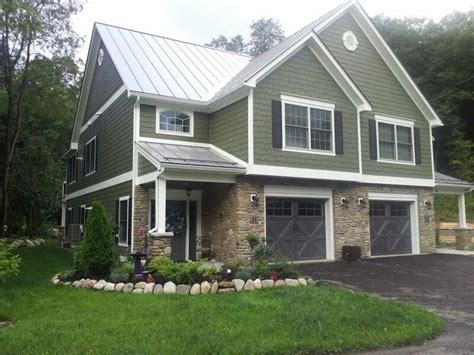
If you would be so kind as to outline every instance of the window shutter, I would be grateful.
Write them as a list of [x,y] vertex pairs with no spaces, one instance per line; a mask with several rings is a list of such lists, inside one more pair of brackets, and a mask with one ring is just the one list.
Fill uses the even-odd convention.
[[[119,209],[120,201],[118,200],[116,200],[115,216],[115,220],[117,235],[120,233],[119,216]],[[114,236],[116,243],[118,243],[118,238]]]
[[93,170],[97,171],[98,163],[98,138],[96,135],[95,142],[95,158],[94,156],[95,164],[95,169]]
[[343,113],[340,111],[336,111],[334,112],[334,116],[335,144],[335,151],[336,155],[342,155],[344,154],[343,133]]
[[377,160],[377,144],[376,125],[376,121],[372,119],[368,119],[369,129],[369,139],[370,155],[370,159],[373,160]]
[[131,246],[132,232],[132,198],[129,198],[128,203],[128,245]]
[[272,127],[273,147],[276,148],[282,148],[282,105],[281,101],[272,100]]
[[421,153],[420,134],[420,129],[416,127],[415,126],[414,131],[415,157],[415,161],[416,165],[420,165],[422,162],[421,157]]

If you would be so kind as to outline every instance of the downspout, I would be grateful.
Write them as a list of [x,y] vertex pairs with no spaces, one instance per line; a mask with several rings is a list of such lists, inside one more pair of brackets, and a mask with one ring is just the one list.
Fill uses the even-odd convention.
[[[149,237],[153,235],[157,230],[158,228],[157,224],[158,224],[157,218],[155,216],[155,227],[147,232],[145,235],[144,252],[147,253],[148,245],[148,241]],[[158,172],[155,178],[155,180],[158,179],[164,173],[165,169],[163,166],[158,169]],[[155,211],[157,210],[157,206],[156,205],[158,202],[155,198]]]

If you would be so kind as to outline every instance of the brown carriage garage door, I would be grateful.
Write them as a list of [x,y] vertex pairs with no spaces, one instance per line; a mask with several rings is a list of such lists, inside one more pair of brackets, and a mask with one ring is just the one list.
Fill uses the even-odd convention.
[[385,255],[412,253],[412,243],[410,213],[410,202],[405,202],[369,201],[370,228],[371,248],[371,256]]
[[273,247],[275,253],[285,256],[293,260],[318,259],[326,258],[326,238],[324,200],[304,199],[272,198],[266,198],[266,240],[267,244]]

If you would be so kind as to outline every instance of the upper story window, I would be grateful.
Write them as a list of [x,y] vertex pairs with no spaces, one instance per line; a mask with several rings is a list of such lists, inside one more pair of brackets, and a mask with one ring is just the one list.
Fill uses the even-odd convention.
[[414,164],[414,136],[413,132],[414,126],[414,122],[412,121],[376,116],[377,130],[378,154],[378,160],[384,162],[393,162],[407,164]]
[[334,154],[334,104],[309,100],[305,99],[285,97],[285,99],[282,94],[283,114],[284,143],[283,146],[285,150],[300,150],[314,153],[327,154]]
[[97,138],[95,135],[92,139],[87,142],[84,148],[84,175],[87,176],[92,174],[96,171],[97,161]]
[[76,181],[77,177],[77,153],[74,154],[74,155],[67,160],[67,182],[70,184]]
[[157,126],[157,133],[171,134],[180,135],[193,136],[193,113],[176,110],[157,108],[157,115],[158,119]]

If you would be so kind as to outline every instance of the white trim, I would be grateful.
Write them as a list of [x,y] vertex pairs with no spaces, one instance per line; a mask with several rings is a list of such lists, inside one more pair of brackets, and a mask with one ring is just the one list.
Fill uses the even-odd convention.
[[210,171],[208,172],[195,172],[191,171],[166,169],[164,175],[164,177],[168,180],[188,181],[199,182],[225,183],[236,183],[237,179],[237,175],[233,174],[214,173]]
[[137,177],[134,184],[135,186],[140,185],[147,183],[152,182],[156,179],[158,172],[158,170],[150,173],[149,173]]
[[420,245],[418,207],[418,195],[414,194],[393,193],[369,192],[368,194],[369,204],[371,200],[378,201],[391,201],[410,202],[410,224],[411,228],[412,250],[412,254],[420,254]]
[[254,93],[253,89],[250,89],[247,102],[248,110],[248,114],[247,112],[248,118],[248,163],[253,165],[254,161],[254,111]]
[[[156,109],[155,113],[155,117],[156,133],[159,134],[163,134],[177,136],[194,137],[194,112],[190,111],[182,110],[176,107],[168,106],[162,106],[156,105],[155,108]],[[160,116],[161,112],[167,112],[165,111],[179,112],[183,113],[189,116],[190,123],[189,126],[189,132],[184,132],[165,130],[160,129]]]
[[409,127],[414,127],[414,125],[415,121],[411,119],[405,118],[397,117],[386,115],[375,114],[374,116],[375,120],[385,123],[392,124]]
[[128,242],[130,237],[129,232],[129,228],[130,214],[131,212],[129,207],[130,205],[130,195],[125,196],[119,197],[118,212],[118,227],[120,230],[120,224],[121,206],[121,202],[123,201],[127,201],[127,219],[126,238],[126,242],[124,243],[120,242],[120,236],[118,239],[118,245],[121,246],[128,247]]
[[66,200],[69,200],[107,188],[129,181],[133,179],[133,171],[130,171],[114,177],[96,184],[92,185],[80,190],[70,193],[66,196]]
[[[335,156],[335,119],[334,114],[335,104],[315,99],[312,100],[305,98],[286,95],[280,95],[282,115],[282,151],[290,151],[302,153],[329,155]],[[303,148],[287,146],[286,141],[286,105],[288,104],[303,107],[307,109],[307,148]],[[313,149],[311,146],[311,113],[310,115],[311,108],[327,111],[331,112],[331,135],[330,150],[323,150]]]
[[132,155],[132,206],[131,231],[131,252],[135,251],[134,247],[135,237],[135,222],[134,224],[136,194],[135,189],[138,173],[138,154],[135,142],[136,142],[139,136],[140,118],[140,110],[141,98],[138,96],[135,101],[133,108],[133,132]]
[[[269,197],[303,198],[318,199],[325,199],[325,212],[326,250],[326,256],[325,260],[335,260],[334,239],[334,230],[333,226],[334,224],[333,205],[332,188],[324,188],[316,187],[318,188],[295,186],[265,185],[264,188],[264,205],[266,205],[266,198]],[[266,209],[265,212],[265,242],[266,244]]]
[[96,172],[97,160],[98,156],[97,147],[96,140],[97,142],[97,135],[95,135],[85,143],[84,148],[84,155],[82,161],[83,163],[84,173],[86,169],[86,154],[87,146],[93,142],[94,142],[95,147],[94,150],[95,157],[94,158],[94,165],[93,170],[90,171],[84,174],[84,178],[89,176],[95,173]]
[[362,147],[361,138],[361,120],[360,109],[357,109],[357,127],[358,149],[358,153],[359,173],[362,174],[363,174],[363,167],[362,150],[361,145]]
[[[73,156],[69,157],[67,160],[67,174],[66,181],[68,186],[73,184],[77,181],[78,167],[77,161],[78,159],[77,151],[76,151]],[[75,170],[74,173],[74,180],[68,181],[67,180],[69,173],[69,165],[68,163],[70,159],[74,159]]]
[[458,196],[458,210],[459,224],[459,228],[466,229],[468,228],[466,216],[465,198],[465,194],[463,193]]
[[81,127],[80,132],[80,134],[84,133],[101,115],[118,99],[121,95],[127,91],[125,85],[123,85],[97,110],[97,112],[92,115],[85,124]]
[[158,176],[155,181],[155,228],[158,233],[166,233],[166,206],[167,192],[166,187],[167,183],[166,179],[165,179],[160,176]]
[[434,180],[432,179],[411,178],[391,176],[373,175],[369,175],[363,174],[359,182],[371,184],[393,185],[408,186],[430,187],[434,187]]

